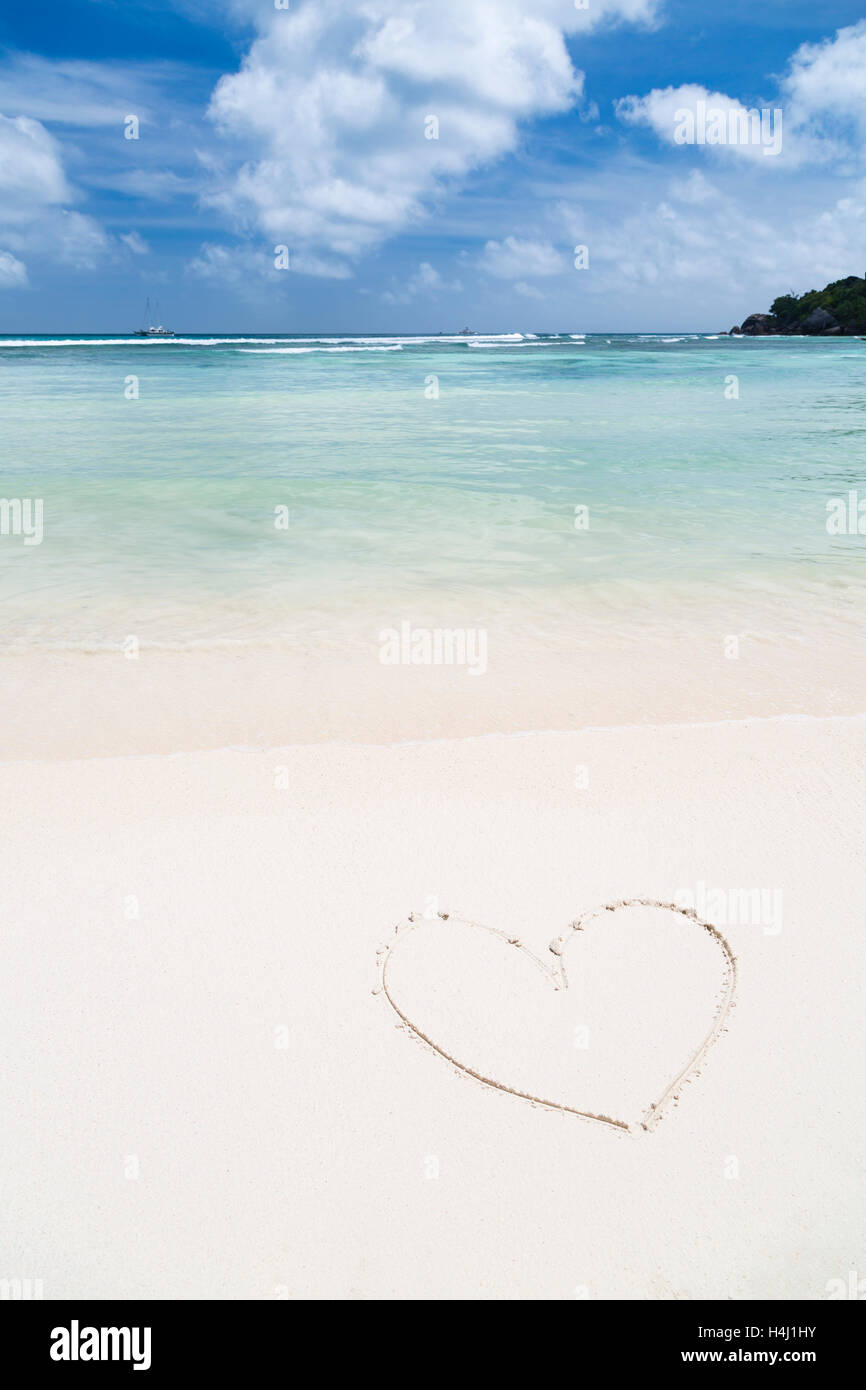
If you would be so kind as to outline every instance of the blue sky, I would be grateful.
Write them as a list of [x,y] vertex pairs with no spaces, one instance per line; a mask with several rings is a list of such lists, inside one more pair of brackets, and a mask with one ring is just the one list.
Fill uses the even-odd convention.
[[[0,332],[126,331],[142,322],[145,297],[159,298],[166,323],[189,332],[451,332],[467,323],[483,331],[719,330],[768,305],[777,293],[811,288],[848,273],[866,274],[866,24],[862,5],[840,0],[589,0],[585,10],[570,0],[292,0],[154,1],[50,0],[0,18]],[[701,104],[724,114],[762,107],[783,112],[777,154],[752,143],[677,143],[677,115]],[[279,245],[291,247],[291,266],[277,265]],[[588,247],[581,269],[574,264],[577,245]]]

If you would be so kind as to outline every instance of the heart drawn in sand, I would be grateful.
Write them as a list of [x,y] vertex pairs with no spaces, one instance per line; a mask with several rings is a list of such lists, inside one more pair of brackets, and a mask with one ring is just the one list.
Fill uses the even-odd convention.
[[549,947],[553,963],[545,964],[518,939],[454,914],[410,915],[379,954],[380,992],[412,1035],[467,1076],[497,1090],[628,1133],[653,1130],[684,1086],[698,1075],[708,1052],[723,1030],[734,999],[738,969],[731,948],[720,932],[688,909],[649,899],[628,899],[590,910],[575,920]]

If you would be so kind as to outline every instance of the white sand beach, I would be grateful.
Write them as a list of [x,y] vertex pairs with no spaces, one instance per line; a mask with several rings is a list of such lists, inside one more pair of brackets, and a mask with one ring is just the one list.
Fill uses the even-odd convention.
[[[861,1255],[864,1109],[857,1068],[861,1033],[866,718],[759,720],[461,738],[386,745],[340,743],[82,758],[13,758],[2,763],[3,999],[3,1272],[43,1280],[45,1297],[561,1299],[825,1298],[828,1280],[845,1279]],[[549,943],[589,908],[633,896],[667,901],[692,889],[738,959],[737,1001],[696,1075],[651,1132],[628,1133],[530,1102],[470,1078],[411,1036],[381,993],[377,953],[410,913],[452,912],[512,936],[550,966]],[[608,1010],[629,999],[619,1081],[655,1085],[685,1037],[712,1027],[718,977],[678,931],[658,927],[652,952],[618,951],[614,916],[581,939],[582,964],[603,986]],[[415,972],[413,1004],[501,1082],[543,1096],[546,1021],[527,997],[509,1001],[452,922],[426,944],[431,996]],[[605,1108],[604,1012],[585,995],[590,1044],[555,1060],[561,1077]],[[741,892],[759,889],[770,912],[731,924]]]
[[[866,275],[866,19],[862,5],[664,3],[660,0],[284,0],[159,3],[5,8],[0,70],[0,1301],[60,1300],[51,1359],[114,1360],[173,1365],[253,1366],[275,1301],[589,1301],[585,1341],[613,1361],[841,1362],[848,1348],[823,1300],[866,1300],[866,853]],[[136,1301],[221,1300],[216,1334],[186,1336],[199,1314]],[[61,1300],[122,1300],[116,1327],[81,1326],[80,1304]],[[641,1321],[604,1301],[687,1304]],[[253,1338],[231,1304],[256,1303]]]

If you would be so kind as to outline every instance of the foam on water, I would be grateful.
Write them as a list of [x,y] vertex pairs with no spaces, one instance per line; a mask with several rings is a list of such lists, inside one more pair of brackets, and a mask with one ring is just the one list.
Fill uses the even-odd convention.
[[247,354],[271,355],[278,354],[286,354],[297,355],[313,353],[391,352],[403,350],[403,344],[399,343],[370,346],[358,343],[350,345],[337,346],[315,345],[300,347],[238,348],[240,352]]
[[[178,335],[164,338],[140,336],[42,338],[36,335],[23,338],[0,337],[0,349],[10,348],[79,347],[87,348],[128,346],[143,347],[216,347],[250,343],[273,344],[341,344],[385,346],[391,344],[406,346],[426,344],[462,344],[470,340],[464,335],[445,335],[365,336],[296,337],[234,336],[194,337]],[[481,342],[521,341],[525,335],[516,333],[493,335],[474,335],[474,340]]]

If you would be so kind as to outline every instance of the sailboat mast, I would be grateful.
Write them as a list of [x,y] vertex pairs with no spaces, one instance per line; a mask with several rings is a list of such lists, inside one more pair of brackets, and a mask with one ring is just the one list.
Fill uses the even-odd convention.
[[154,300],[155,308],[155,316],[152,316],[150,295],[146,298],[145,322],[142,328],[135,331],[135,336],[147,338],[157,337],[164,338],[172,338],[176,336],[174,332],[162,326],[161,321],[160,303],[158,299]]

